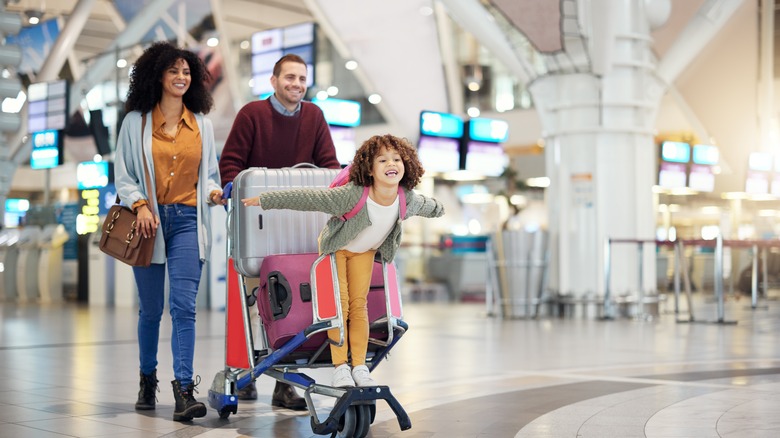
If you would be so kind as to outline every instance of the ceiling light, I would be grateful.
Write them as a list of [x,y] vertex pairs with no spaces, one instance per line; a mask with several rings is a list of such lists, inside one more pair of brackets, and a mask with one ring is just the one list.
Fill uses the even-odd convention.
[[207,43],[206,43],[208,47],[216,47],[219,43],[219,39],[215,37],[210,37],[209,39],[208,37]]
[[467,109],[467,113],[470,117],[475,118],[480,116],[480,110],[476,107],[470,107]]
[[321,90],[316,93],[316,98],[319,100],[324,100],[328,98],[328,92],[324,90]]
[[123,68],[127,66],[127,62],[126,59],[118,59],[116,63],[116,66],[119,68]]
[[338,87],[334,86],[329,86],[327,89],[327,94],[330,96],[334,96],[338,94]]
[[378,94],[375,93],[370,95],[369,94],[368,99],[369,103],[374,104],[379,104],[382,100],[381,96]]
[[351,71],[357,69],[358,65],[357,62],[353,60],[350,60],[345,63],[345,67],[346,69]]

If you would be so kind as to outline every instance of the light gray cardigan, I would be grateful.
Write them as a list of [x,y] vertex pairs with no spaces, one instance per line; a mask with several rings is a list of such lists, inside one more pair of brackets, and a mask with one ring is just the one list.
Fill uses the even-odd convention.
[[[371,225],[367,205],[364,205],[356,215],[344,222],[339,218],[351,210],[358,202],[363,192],[363,187],[350,182],[343,186],[326,189],[297,189],[268,192],[258,195],[262,209],[288,209],[302,211],[320,211],[334,216],[327,223],[319,237],[319,254],[331,253],[341,249],[367,227]],[[429,218],[443,216],[444,206],[435,199],[404,189],[406,198],[406,215],[402,220],[416,215]],[[401,220],[397,220],[387,238],[379,246],[378,251],[384,261],[391,262],[400,246],[402,233]]]
[[[156,182],[154,176],[154,164],[152,156],[152,127],[151,113],[146,113],[147,119],[142,138],[142,115],[138,110],[127,114],[122,123],[117,142],[115,162],[115,185],[120,199],[124,205],[131,206],[140,199],[148,199],[147,195],[156,196]],[[210,213],[207,207],[211,205],[209,195],[214,190],[221,190],[212,122],[201,114],[195,114],[202,140],[201,157],[197,187],[197,222],[199,257],[201,261],[207,261],[210,255],[211,239]],[[162,229],[158,228],[155,241],[152,263],[165,263],[166,257]],[[142,151],[149,166],[151,188],[146,187]],[[154,214],[159,217],[156,200],[154,204]],[[138,148],[141,143],[143,148]]]

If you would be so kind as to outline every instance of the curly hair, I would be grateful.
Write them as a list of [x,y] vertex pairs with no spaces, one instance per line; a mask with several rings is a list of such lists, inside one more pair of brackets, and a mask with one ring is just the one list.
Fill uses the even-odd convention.
[[370,186],[374,183],[371,174],[374,160],[383,146],[390,151],[398,152],[404,164],[404,174],[399,185],[409,190],[414,189],[419,183],[424,172],[424,168],[420,162],[415,149],[407,139],[394,136],[390,134],[373,136],[364,142],[356,153],[350,171],[350,180],[361,186]]
[[191,112],[207,114],[213,106],[213,99],[206,85],[210,75],[203,62],[195,53],[185,49],[181,49],[166,41],[167,42],[156,42],[146,49],[136,62],[130,76],[130,84],[125,109],[128,112],[136,110],[146,113],[152,110],[162,98],[162,78],[165,71],[180,59],[185,60],[189,66],[191,78],[190,86],[183,97],[183,103]]

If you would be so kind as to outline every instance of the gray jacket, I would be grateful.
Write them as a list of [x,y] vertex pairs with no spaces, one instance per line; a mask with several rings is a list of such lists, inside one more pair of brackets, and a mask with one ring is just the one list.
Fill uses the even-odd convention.
[[[122,123],[117,142],[115,162],[115,187],[122,203],[129,206],[142,199],[148,199],[147,194],[156,195],[156,184],[154,176],[154,164],[152,156],[152,128],[151,113],[147,113],[147,120],[142,139],[142,114],[136,110],[127,114]],[[199,257],[201,261],[207,261],[210,254],[211,234],[209,203],[209,194],[214,190],[221,190],[216,154],[212,122],[201,114],[195,114],[202,140],[201,161],[197,186],[197,222]],[[155,241],[152,263],[165,263],[164,239],[162,230],[158,228]],[[142,151],[149,166],[151,188],[146,186]],[[156,200],[154,206],[154,214],[159,217]],[[143,144],[143,149],[137,146]]]
[[[319,237],[319,250],[321,254],[331,253],[341,249],[367,227],[371,225],[366,204],[354,217],[344,222],[339,218],[354,208],[363,193],[363,187],[350,183],[343,186],[327,189],[298,189],[263,193],[259,197],[262,209],[288,209],[302,211],[319,211],[332,215]],[[406,201],[406,215],[404,219],[414,216],[430,217],[441,217],[444,213],[444,206],[435,199],[405,189]],[[388,236],[378,249],[383,260],[387,262],[392,261],[400,245],[402,230],[400,219],[395,224]]]

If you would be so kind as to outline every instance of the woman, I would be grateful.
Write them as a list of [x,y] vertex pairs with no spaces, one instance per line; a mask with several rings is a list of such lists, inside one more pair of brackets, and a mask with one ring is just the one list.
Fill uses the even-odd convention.
[[195,400],[193,392],[200,379],[193,381],[193,368],[196,298],[203,264],[210,252],[211,239],[208,206],[222,203],[212,123],[202,116],[212,108],[213,101],[205,85],[208,74],[202,61],[192,52],[162,42],[151,45],[137,61],[130,76],[130,87],[125,107],[127,114],[122,124],[117,143],[115,170],[115,181],[118,194],[124,204],[129,205],[137,212],[137,224],[141,235],[156,239],[151,266],[133,268],[139,296],[138,338],[140,354],[140,388],[135,410],[150,410],[155,408],[157,385],[156,367],[160,323],[164,306],[164,289],[167,264],[170,315],[172,319],[173,389],[175,401],[173,421],[186,421],[206,415],[206,405]]

